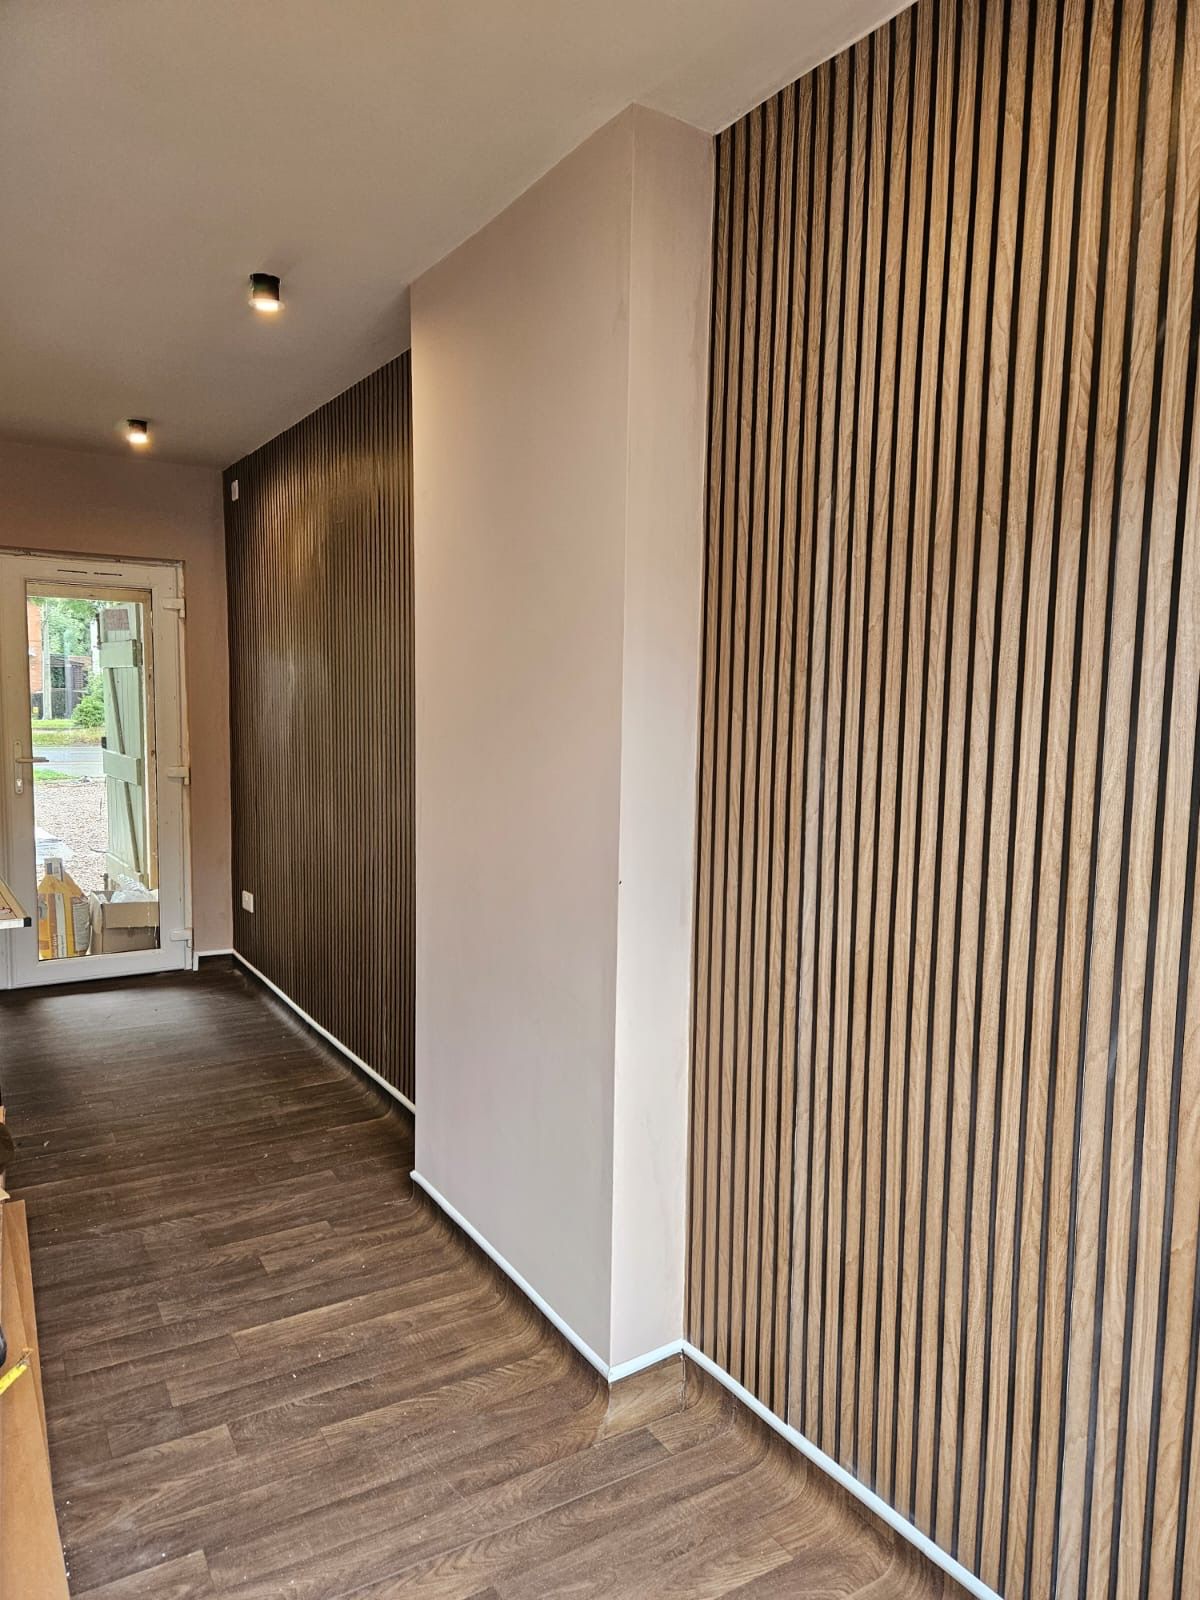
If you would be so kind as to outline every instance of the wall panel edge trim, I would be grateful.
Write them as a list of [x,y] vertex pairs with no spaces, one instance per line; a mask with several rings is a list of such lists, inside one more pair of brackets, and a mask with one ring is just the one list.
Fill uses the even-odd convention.
[[[607,1363],[538,1292],[529,1282],[447,1198],[414,1167],[411,1175],[412,1179],[463,1233],[473,1241],[534,1305],[537,1309],[602,1377],[611,1380],[612,1370]],[[624,1363],[617,1371],[622,1375],[637,1369],[632,1363]]]

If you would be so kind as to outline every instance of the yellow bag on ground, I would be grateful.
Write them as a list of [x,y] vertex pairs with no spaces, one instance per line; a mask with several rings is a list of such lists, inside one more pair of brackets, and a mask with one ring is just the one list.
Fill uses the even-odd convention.
[[65,870],[62,860],[58,858],[46,858],[44,875],[38,887],[38,920],[39,960],[87,955],[90,938],[90,916],[87,897]]

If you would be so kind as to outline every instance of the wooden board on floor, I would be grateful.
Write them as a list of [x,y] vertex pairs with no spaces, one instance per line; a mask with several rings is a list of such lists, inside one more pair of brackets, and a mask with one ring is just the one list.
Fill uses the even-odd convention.
[[[22,1349],[29,1348],[43,1439],[46,1435],[45,1412],[35,1311],[25,1202],[11,1201],[4,1205],[0,1227],[5,1258],[11,1258],[12,1269],[23,1327]],[[3,1323],[7,1329],[7,1317]]]
[[8,1202],[1,1210],[0,1307],[9,1350],[1,1376],[30,1352],[30,1367],[0,1397],[0,1600],[65,1600],[69,1593],[52,1492],[29,1270],[29,1253],[24,1204]]

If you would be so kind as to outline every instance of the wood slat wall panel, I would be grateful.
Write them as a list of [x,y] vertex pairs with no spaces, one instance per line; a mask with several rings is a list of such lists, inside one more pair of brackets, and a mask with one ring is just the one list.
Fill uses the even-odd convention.
[[[230,625],[234,920],[236,948],[312,1017],[411,1100],[415,1098],[414,1057],[412,434],[409,356],[405,353],[232,467],[224,475]],[[241,909],[242,887],[256,895],[253,915]],[[231,480],[238,480],[239,499],[230,501]]]
[[692,1341],[1005,1596],[1187,1596],[1200,1591],[1200,1168],[1200,1030],[1194,925],[1200,792],[1200,447],[1195,424],[1200,348],[1200,0],[926,0],[748,115],[718,138],[700,782],[688,1325]]

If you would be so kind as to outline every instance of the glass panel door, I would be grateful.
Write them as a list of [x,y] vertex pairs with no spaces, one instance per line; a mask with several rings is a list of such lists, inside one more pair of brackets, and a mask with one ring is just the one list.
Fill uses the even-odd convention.
[[188,921],[187,780],[184,734],[181,611],[177,568],[144,564],[72,563],[0,553],[0,663],[4,785],[0,869],[32,916],[32,927],[0,933],[0,985],[44,984],[185,966],[192,957]]

